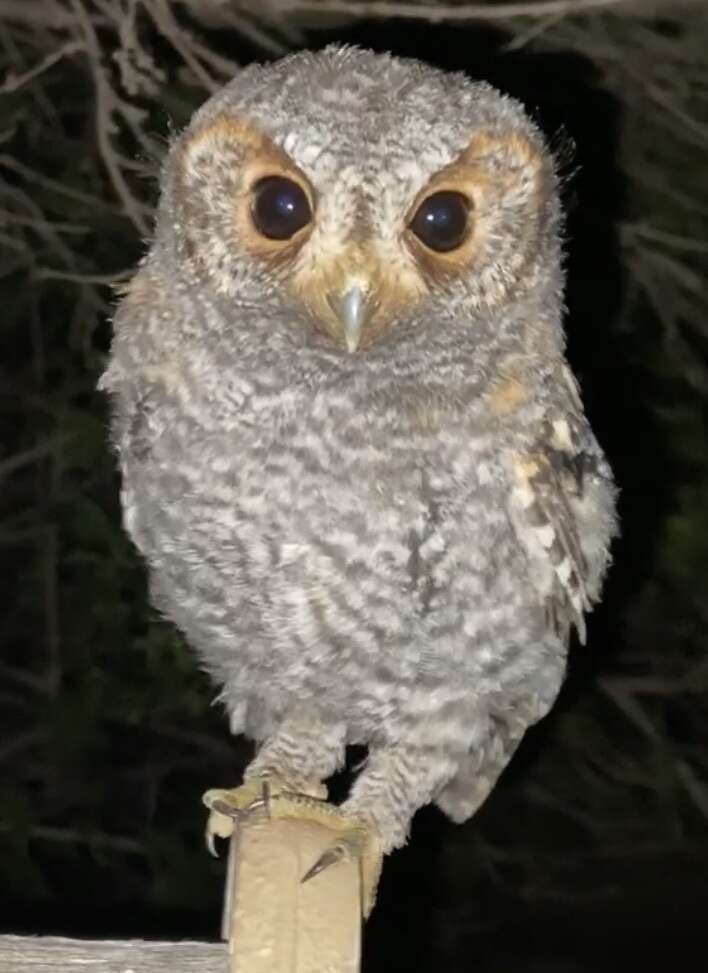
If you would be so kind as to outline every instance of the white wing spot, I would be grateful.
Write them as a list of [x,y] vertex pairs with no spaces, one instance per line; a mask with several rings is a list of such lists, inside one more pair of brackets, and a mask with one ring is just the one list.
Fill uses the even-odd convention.
[[536,536],[544,548],[549,549],[553,543],[556,535],[553,526],[550,524],[546,524],[535,529]]
[[559,419],[552,423],[553,436],[551,445],[556,449],[568,452],[573,452],[574,448],[569,425],[566,419]]

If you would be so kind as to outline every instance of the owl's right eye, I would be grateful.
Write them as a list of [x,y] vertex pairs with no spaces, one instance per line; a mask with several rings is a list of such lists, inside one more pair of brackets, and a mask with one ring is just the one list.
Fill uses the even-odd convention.
[[291,238],[308,224],[313,216],[307,196],[301,186],[293,180],[279,176],[269,176],[258,181],[253,189],[252,218],[256,229],[264,236],[273,240],[283,241]]

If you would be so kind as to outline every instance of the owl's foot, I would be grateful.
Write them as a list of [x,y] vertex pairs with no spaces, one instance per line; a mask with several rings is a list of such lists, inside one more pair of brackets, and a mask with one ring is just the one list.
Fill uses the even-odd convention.
[[218,857],[214,844],[214,837],[230,838],[239,823],[258,810],[263,810],[267,817],[296,817],[306,806],[323,804],[327,797],[327,787],[318,781],[287,780],[274,772],[247,779],[241,786],[231,789],[209,789],[201,799],[210,812],[207,822],[205,836],[207,847],[213,856]]
[[363,916],[367,917],[373,907],[383,859],[383,842],[375,826],[326,802],[327,792],[325,785],[318,782],[290,781],[273,774],[248,779],[239,787],[232,789],[211,789],[204,794],[202,800],[210,812],[206,828],[206,842],[209,850],[215,857],[214,837],[230,838],[239,824],[258,811],[274,819],[290,818],[316,822],[334,834],[335,839],[302,878],[302,883],[313,879],[321,872],[343,860],[357,860],[360,865]]
[[383,861],[383,843],[381,835],[375,826],[332,805],[323,803],[316,810],[315,815],[309,814],[330,830],[336,832],[336,839],[323,853],[302,878],[303,883],[315,878],[319,873],[341,861],[354,860],[359,862],[361,879],[362,913],[365,919],[370,913],[374,904]]

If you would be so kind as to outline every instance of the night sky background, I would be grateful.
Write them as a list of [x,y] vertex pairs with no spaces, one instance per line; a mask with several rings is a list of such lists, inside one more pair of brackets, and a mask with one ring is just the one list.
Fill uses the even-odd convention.
[[[409,845],[387,861],[375,912],[365,930],[365,971],[580,973],[663,969],[708,947],[708,705],[708,306],[703,285],[708,244],[708,187],[705,175],[708,85],[698,85],[688,138],[666,131],[634,157],[628,132],[659,122],[632,115],[632,106],[589,54],[555,44],[513,46],[510,32],[479,24],[442,25],[396,19],[268,29],[284,47],[319,47],[337,40],[417,58],[485,80],[521,99],[546,133],[561,162],[567,218],[569,357],[582,386],[587,411],[620,483],[622,532],[602,606],[591,616],[587,646],[572,645],[568,680],[553,713],[532,731],[475,820],[455,826],[432,808],[418,812]],[[98,149],[94,71],[78,49],[33,79],[2,93],[0,122],[0,542],[0,931],[99,937],[217,938],[223,870],[203,849],[203,790],[235,783],[252,752],[247,741],[231,738],[212,689],[175,631],[147,605],[144,570],[120,527],[117,472],[107,444],[107,404],[94,388],[110,341],[111,280],[135,265],[145,247],[116,193]],[[148,17],[135,24],[135,36],[165,74],[154,93],[126,90],[119,72],[119,35],[107,20],[95,26],[106,75],[124,99],[144,112],[141,144],[119,120],[111,139],[125,160],[126,182],[142,206],[154,202],[156,165],[170,130],[179,129],[205,96],[158,25]],[[3,67],[19,76],[72,34],[2,17]],[[241,31],[185,20],[179,23],[224,57],[243,63],[274,56]],[[643,23],[660,45],[693,43],[706,18],[685,24],[678,15]],[[659,257],[638,259],[627,225],[659,227]],[[669,258],[688,298],[667,311],[661,302]],[[590,27],[622,57],[624,30],[598,16]],[[660,174],[653,196],[632,175],[647,157]],[[347,773],[335,780],[335,797],[346,790]]]

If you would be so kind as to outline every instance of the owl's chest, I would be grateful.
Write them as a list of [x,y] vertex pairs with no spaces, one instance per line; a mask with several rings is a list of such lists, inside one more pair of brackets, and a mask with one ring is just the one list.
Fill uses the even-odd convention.
[[290,603],[306,597],[311,612],[341,592],[354,590],[369,604],[379,599],[427,615],[446,597],[449,602],[474,572],[493,578],[501,561],[512,562],[517,552],[507,513],[503,443],[481,424],[431,403],[417,402],[412,410],[374,409],[364,403],[333,397],[313,402],[302,400],[279,402],[264,415],[235,420],[212,416],[202,421],[155,422],[146,457],[125,464],[124,493],[127,526],[155,568],[184,578],[186,564],[202,590],[242,592],[253,602],[280,605],[286,617]]
[[[474,536],[477,544],[498,525],[505,467],[499,442],[489,433],[440,409],[421,406],[412,413],[381,412],[335,402],[271,411],[266,421],[165,427],[152,444],[151,457],[140,473],[152,481],[137,488],[134,495],[154,496],[160,504],[148,514],[152,531],[160,522],[189,559],[195,560],[199,548],[207,547],[210,559],[235,572],[246,563],[250,572],[268,579],[268,585],[315,576],[313,583],[341,574],[390,572],[404,581],[423,573],[442,551]],[[164,550],[164,538],[155,542]]]

